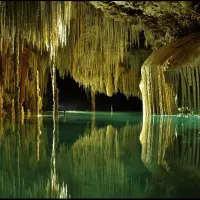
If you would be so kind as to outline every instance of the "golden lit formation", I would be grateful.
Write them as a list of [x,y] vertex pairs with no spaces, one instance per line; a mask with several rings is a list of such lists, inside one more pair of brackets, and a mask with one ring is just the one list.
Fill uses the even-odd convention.
[[[37,115],[42,109],[41,101],[47,87],[48,78],[48,73],[51,71],[52,84],[56,85],[55,74],[57,69],[62,78],[69,73],[73,78],[87,89],[96,92],[104,93],[111,96],[119,90],[127,96],[137,96],[141,97],[138,85],[140,80],[140,68],[143,62],[150,54],[150,50],[131,50],[133,45],[139,46],[139,33],[146,29],[140,20],[137,25],[133,25],[128,22],[121,22],[105,17],[102,11],[96,9],[91,5],[85,2],[65,2],[53,1],[47,2],[43,1],[39,2],[0,2],[1,15],[0,17],[1,23],[0,47],[1,55],[1,89],[2,93],[1,110],[1,115],[11,112],[14,103],[14,110],[12,115],[21,116],[21,106],[24,106],[24,111],[27,115],[28,109],[32,114]],[[53,86],[54,100],[58,96],[56,86]],[[146,37],[146,45],[149,45],[150,38]],[[56,107],[58,99],[53,101]]]
[[[199,78],[198,57],[193,56],[198,54],[199,34],[194,34],[173,42],[157,50],[148,58],[151,52],[148,47],[153,44],[155,37],[152,32],[152,29],[148,29],[140,17],[134,19],[134,23],[129,20],[116,20],[108,16],[99,9],[95,8],[96,3],[63,1],[34,1],[10,2],[0,1],[0,50],[1,54],[0,61],[1,65],[0,102],[0,115],[3,116],[10,112],[15,113],[16,116],[21,116],[22,105],[26,114],[28,110],[33,114],[38,114],[42,108],[42,100],[46,89],[50,70],[53,86],[53,99],[55,109],[57,109],[58,95],[55,76],[57,69],[61,78],[69,74],[87,90],[91,90],[94,94],[101,93],[111,96],[119,91],[125,94],[127,98],[131,96],[136,96],[143,99],[143,109],[147,115],[154,114],[175,114],[179,111],[184,112],[199,113]],[[140,41],[141,33],[143,33],[144,41],[142,45]],[[142,78],[142,81],[139,89],[139,83]],[[196,45],[191,45],[193,41]]]

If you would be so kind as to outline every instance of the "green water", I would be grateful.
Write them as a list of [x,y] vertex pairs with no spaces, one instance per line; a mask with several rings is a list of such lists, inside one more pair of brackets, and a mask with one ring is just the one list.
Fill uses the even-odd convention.
[[101,112],[94,114],[87,112],[66,112],[65,118],[63,112],[59,113],[58,120],[53,121],[52,112],[46,112],[42,116],[29,119],[25,119],[24,124],[13,124],[7,119],[0,120],[0,197],[11,198],[84,198],[181,198],[200,197],[200,125],[198,117],[155,116],[150,117],[143,120],[142,113],[109,113]]

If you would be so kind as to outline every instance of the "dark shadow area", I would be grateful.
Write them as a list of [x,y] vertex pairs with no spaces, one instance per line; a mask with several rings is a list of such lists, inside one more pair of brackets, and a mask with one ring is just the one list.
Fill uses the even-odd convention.
[[[85,89],[77,83],[69,76],[68,76],[63,79],[59,78],[58,72],[57,74],[57,86],[59,90],[59,110],[62,111],[67,110],[65,111],[72,110],[87,111],[91,111],[91,96],[90,91],[86,93]],[[121,93],[117,93],[111,97],[109,97],[104,94],[96,94],[95,100],[96,104],[96,111],[106,111],[110,112],[111,110],[111,105],[114,112],[142,112],[142,102],[139,98],[135,97],[131,97],[127,100],[126,96]],[[49,80],[47,88],[47,92],[45,96],[44,95],[43,105],[43,109],[44,111],[48,111],[52,110],[53,101],[52,100],[53,97],[52,92],[52,86],[50,74],[49,75]]]
[[115,94],[111,97],[109,97],[104,94],[100,94],[96,95],[96,110],[99,111],[111,111],[111,105],[114,112],[134,112],[134,111],[138,112],[142,112],[142,102],[139,98],[135,97],[130,97],[128,100],[124,94],[117,92],[119,93]]

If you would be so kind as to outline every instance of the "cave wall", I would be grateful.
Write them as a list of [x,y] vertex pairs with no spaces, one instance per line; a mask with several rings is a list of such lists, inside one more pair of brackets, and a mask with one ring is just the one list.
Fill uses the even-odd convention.
[[[20,94],[19,98],[20,106],[23,106],[25,112],[30,111],[35,114],[37,114],[37,106],[39,106],[42,110],[42,104],[37,105],[39,100],[38,98],[42,98],[45,92],[45,89],[47,85],[48,75],[48,67],[47,60],[45,60],[46,54],[39,55],[32,51],[27,48],[23,48],[20,52],[19,57],[19,82]],[[15,101],[17,95],[15,90],[16,80],[16,75],[14,65],[14,54],[6,53],[0,57],[1,67],[1,80],[2,100],[2,104],[5,111],[2,111],[2,115],[10,116],[12,107],[12,101]],[[37,88],[39,85],[39,89]]]
[[141,70],[142,75],[142,79],[140,85],[142,93],[143,99],[143,106],[145,115],[156,114],[178,114],[179,112],[184,113],[199,114],[200,110],[200,100],[199,102],[200,94],[199,82],[200,76],[199,58],[200,48],[200,33],[195,33],[174,41],[152,53],[144,63]]

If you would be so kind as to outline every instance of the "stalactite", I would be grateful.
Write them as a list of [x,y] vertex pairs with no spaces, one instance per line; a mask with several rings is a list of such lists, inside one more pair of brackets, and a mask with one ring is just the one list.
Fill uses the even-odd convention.
[[13,124],[15,121],[15,109],[14,105],[15,107],[14,99],[12,99],[11,113],[11,117]]
[[[160,65],[156,66],[149,69],[144,64],[142,71],[143,79],[141,83],[146,89],[142,89],[144,93],[143,98],[147,100],[145,102],[148,110],[149,108],[149,113],[160,114],[178,114],[178,109],[180,113],[191,114],[199,114],[200,109],[198,100],[199,96],[199,92],[200,90],[198,81],[200,76],[198,72],[198,68],[189,66],[180,68],[175,71],[164,71]],[[156,73],[158,78],[155,78],[155,76],[151,76]]]
[[113,95],[114,91],[114,89],[113,78],[111,74],[108,74],[108,81],[106,87],[106,92],[107,96],[111,97]]
[[39,71],[37,70],[36,80],[37,88],[37,116],[39,116],[42,108],[42,100],[40,94],[39,79]]
[[21,124],[24,124],[24,108],[22,104],[21,107]]
[[92,110],[94,113],[96,109],[95,96],[95,91],[91,90],[91,94],[92,104]]
[[54,63],[52,66],[51,74],[52,84],[53,100],[53,113],[55,116],[56,118],[58,115],[58,90],[56,84],[56,69]]
[[15,79],[15,105],[16,103],[15,108],[16,110],[15,111],[16,117],[20,117],[20,95],[19,78],[19,32],[17,29],[15,36],[14,51],[15,49],[14,56],[14,63]]

